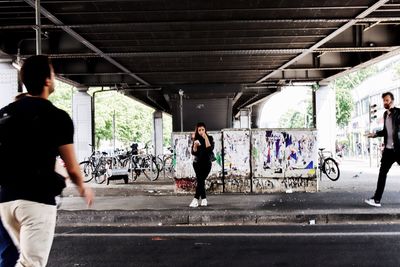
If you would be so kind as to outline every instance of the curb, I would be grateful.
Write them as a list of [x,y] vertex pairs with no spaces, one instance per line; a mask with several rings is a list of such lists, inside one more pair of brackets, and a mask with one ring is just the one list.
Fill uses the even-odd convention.
[[255,225],[299,224],[350,224],[373,223],[387,223],[400,222],[400,213],[333,213],[324,214],[319,211],[307,211],[307,214],[303,213],[282,213],[278,214],[267,211],[250,211],[214,210],[210,211],[204,210],[200,211],[178,210],[138,210],[134,211],[124,210],[81,210],[73,211],[59,210],[57,218],[57,227],[74,226],[89,226],[165,226],[188,225]]

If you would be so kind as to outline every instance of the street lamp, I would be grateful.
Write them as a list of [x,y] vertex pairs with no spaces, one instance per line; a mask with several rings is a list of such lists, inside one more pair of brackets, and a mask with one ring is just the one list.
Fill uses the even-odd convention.
[[180,101],[180,124],[181,132],[183,132],[183,99],[184,91],[180,89],[179,91]]

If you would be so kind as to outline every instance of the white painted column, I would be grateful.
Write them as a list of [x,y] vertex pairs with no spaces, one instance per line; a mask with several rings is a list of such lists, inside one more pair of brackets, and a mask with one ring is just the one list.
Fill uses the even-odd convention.
[[236,128],[240,128],[240,120],[238,119],[234,119],[233,122],[233,128],[238,129]]
[[163,129],[162,112],[160,111],[155,111],[153,114],[153,132],[154,150],[154,154],[157,155],[162,155],[163,153]]
[[77,91],[73,96],[73,100],[72,104],[73,110],[73,120],[75,129],[74,140],[75,147],[77,155],[78,161],[81,161],[90,156],[92,151],[91,143],[92,145],[92,112],[91,108],[92,98],[86,91]]
[[0,108],[1,108],[14,101],[15,96],[18,94],[18,70],[13,67],[12,67],[11,63],[5,62],[0,62]]
[[251,110],[248,108],[243,108],[245,109],[240,109],[239,122],[240,120],[240,128],[251,128]]
[[321,86],[316,92],[316,117],[317,139],[319,148],[324,148],[334,153],[335,151],[336,129],[336,91],[328,85],[326,86]]

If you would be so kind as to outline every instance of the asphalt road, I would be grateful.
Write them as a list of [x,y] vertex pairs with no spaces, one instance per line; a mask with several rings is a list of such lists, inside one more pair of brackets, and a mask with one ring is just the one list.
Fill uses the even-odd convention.
[[300,226],[260,226],[180,227],[134,227],[58,228],[53,245],[48,265],[53,267],[68,266],[175,266],[227,266],[232,267],[241,266],[386,266],[400,266],[400,225],[312,225]]

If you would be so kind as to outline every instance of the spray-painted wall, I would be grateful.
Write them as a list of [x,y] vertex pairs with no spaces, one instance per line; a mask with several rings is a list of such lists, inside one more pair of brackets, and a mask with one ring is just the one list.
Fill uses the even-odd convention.
[[289,190],[294,191],[317,191],[316,169],[317,161],[317,155],[316,132],[309,130],[296,130],[290,129],[286,130],[282,129],[277,130],[267,129],[252,130],[252,192],[260,193],[267,192],[280,192]]
[[[173,133],[172,136],[173,144],[176,155],[175,176],[175,188],[177,192],[193,191],[196,185],[195,174],[192,163],[193,163],[193,157],[191,154],[192,141],[191,132],[184,132],[182,133]],[[219,193],[223,192],[222,169],[222,143],[221,132],[213,132],[211,131],[207,133],[213,137],[215,145],[214,148],[214,152],[216,159],[212,164],[212,168],[206,182],[206,190]]]
[[242,129],[233,130],[231,129],[222,130],[224,152],[223,156],[224,166],[224,176],[225,192],[251,192],[251,179],[250,156],[250,130]]
[[[215,152],[217,159],[213,164],[211,172],[206,181],[206,189],[213,192],[253,192],[257,193],[295,191],[312,192],[317,190],[316,168],[317,158],[316,131],[309,130],[277,129],[226,129],[221,132],[210,132],[215,142]],[[177,191],[192,191],[195,187],[195,175],[192,164],[192,156],[190,152],[192,142],[190,133],[173,133],[173,142],[176,154],[175,174]],[[222,161],[224,168],[224,175],[222,175]],[[223,156],[222,153],[222,143],[223,145]]]

